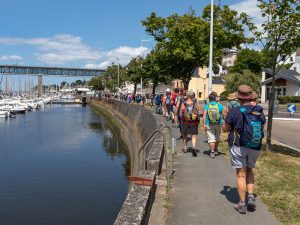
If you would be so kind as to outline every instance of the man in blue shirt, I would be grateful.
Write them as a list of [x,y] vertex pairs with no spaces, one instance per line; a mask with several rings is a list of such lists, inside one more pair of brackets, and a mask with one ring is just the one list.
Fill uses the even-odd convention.
[[[262,142],[264,126],[266,119],[263,112],[263,108],[261,106],[251,103],[257,99],[257,95],[249,85],[241,85],[235,94],[240,103],[239,107],[231,109],[228,114],[224,113],[224,119],[225,121],[222,126],[224,132],[229,132],[228,139],[229,150],[232,167],[236,169],[237,188],[239,197],[239,202],[234,207],[240,214],[246,214],[247,208],[253,210],[256,208],[255,200],[255,196],[253,192],[254,186],[254,175],[252,170],[255,166],[257,160],[259,156]],[[246,207],[246,189],[248,194],[248,204]]]
[[207,132],[208,142],[210,149],[210,154],[211,158],[214,158],[217,154],[218,156],[218,147],[220,139],[222,120],[222,116],[223,106],[219,103],[216,102],[216,95],[214,94],[210,94],[208,98],[209,99],[209,103],[205,105],[204,110],[203,117],[204,121],[203,122],[204,126],[204,130]]

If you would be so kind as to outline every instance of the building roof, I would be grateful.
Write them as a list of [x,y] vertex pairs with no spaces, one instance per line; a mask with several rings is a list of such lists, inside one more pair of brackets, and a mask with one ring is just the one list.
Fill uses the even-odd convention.
[[[300,85],[300,80],[295,76],[300,75],[300,74],[294,70],[282,69],[280,69],[277,74],[276,73],[275,80],[276,80],[280,78],[284,79],[296,84]],[[265,79],[267,80],[261,82],[261,85],[264,85],[268,83],[272,82],[272,77],[268,79]],[[264,68],[263,71],[264,72],[267,74],[272,74],[272,70],[270,69]]]
[[212,79],[212,84],[224,84],[225,82],[223,78],[219,77]]

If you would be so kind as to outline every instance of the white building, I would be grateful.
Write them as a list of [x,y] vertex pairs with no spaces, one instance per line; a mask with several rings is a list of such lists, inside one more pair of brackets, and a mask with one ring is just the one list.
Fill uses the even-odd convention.
[[[280,69],[276,75],[275,77],[276,97],[283,96],[300,96],[300,73],[299,73],[295,70]],[[271,77],[272,71],[269,69],[263,69],[262,76],[261,87],[262,85],[261,96],[261,102],[264,103],[269,99],[269,95],[271,92],[272,75]]]

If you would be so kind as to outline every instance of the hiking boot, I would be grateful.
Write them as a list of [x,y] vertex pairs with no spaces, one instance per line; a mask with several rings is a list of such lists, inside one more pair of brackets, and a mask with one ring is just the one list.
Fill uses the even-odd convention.
[[218,150],[215,150],[214,153],[215,156],[218,156],[219,152],[218,154]]
[[193,157],[197,157],[197,153],[195,148],[192,148],[192,153]]
[[234,205],[234,209],[236,210],[241,214],[246,214],[246,210],[247,211],[245,203],[240,202]]
[[248,209],[253,210],[257,209],[256,208],[256,199],[254,195],[255,194],[248,194]]
[[215,158],[215,153],[213,152],[211,152],[210,155],[211,158]]

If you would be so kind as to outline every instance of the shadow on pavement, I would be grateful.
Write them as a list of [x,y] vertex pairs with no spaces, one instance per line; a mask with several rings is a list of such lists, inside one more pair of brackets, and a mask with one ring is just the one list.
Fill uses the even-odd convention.
[[229,202],[233,203],[237,203],[239,201],[238,196],[237,189],[235,188],[233,188],[229,186],[223,186],[223,191],[222,189],[220,193],[223,195],[225,195],[225,196]]
[[[210,156],[210,150],[205,150],[207,151],[203,151],[203,155],[204,154],[208,156]],[[225,154],[224,153],[219,151],[218,153],[218,157],[220,155],[227,155]]]

